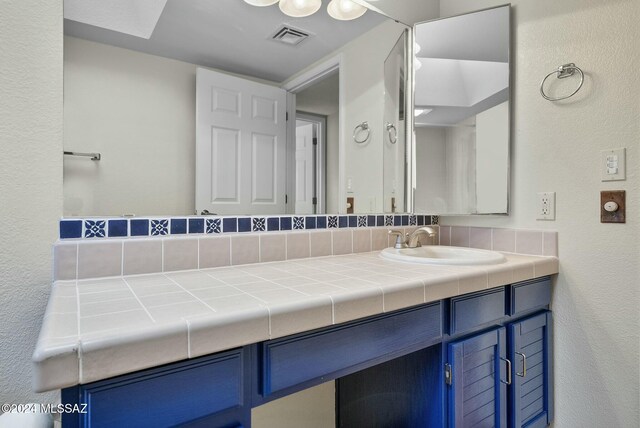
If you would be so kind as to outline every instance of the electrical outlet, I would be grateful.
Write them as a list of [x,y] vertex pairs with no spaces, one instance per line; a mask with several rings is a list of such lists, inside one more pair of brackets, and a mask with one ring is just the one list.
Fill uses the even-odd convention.
[[555,192],[543,192],[538,194],[537,215],[537,220],[555,220]]

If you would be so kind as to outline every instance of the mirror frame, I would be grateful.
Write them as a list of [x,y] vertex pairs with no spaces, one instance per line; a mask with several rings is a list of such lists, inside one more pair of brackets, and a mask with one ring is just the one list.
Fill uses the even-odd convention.
[[[507,182],[506,207],[506,211],[498,213],[451,213],[439,214],[429,213],[438,216],[509,216],[511,209],[511,170],[513,135],[513,91],[514,77],[512,60],[514,49],[513,47],[512,8],[511,2],[499,5],[480,9],[460,14],[437,18],[416,23],[413,25],[411,33],[411,42],[408,51],[410,51],[410,58],[415,58],[414,50],[417,25],[463,16],[470,15],[476,13],[507,7],[509,12],[508,16],[509,38],[507,57],[509,62],[508,73],[508,96],[509,108],[508,117],[509,133],[508,131],[509,140],[507,143],[507,169],[505,178]],[[417,184],[417,180],[415,172],[417,167],[415,158],[416,148],[416,140],[415,125],[413,121],[413,114],[411,114],[412,124],[412,136],[410,156],[412,166],[411,171],[411,200],[407,199],[407,207],[411,207],[411,212],[416,214],[415,205],[415,193]],[[412,85],[413,89],[411,92],[411,112],[415,110],[415,71],[414,61],[410,61]]]

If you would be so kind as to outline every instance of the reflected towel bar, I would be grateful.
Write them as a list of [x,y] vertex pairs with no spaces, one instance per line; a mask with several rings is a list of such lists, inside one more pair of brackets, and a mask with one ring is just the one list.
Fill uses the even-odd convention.
[[63,153],[64,155],[77,156],[86,157],[90,157],[91,160],[96,161],[100,161],[101,159],[101,154],[99,153],[86,153],[78,152],[64,151]]

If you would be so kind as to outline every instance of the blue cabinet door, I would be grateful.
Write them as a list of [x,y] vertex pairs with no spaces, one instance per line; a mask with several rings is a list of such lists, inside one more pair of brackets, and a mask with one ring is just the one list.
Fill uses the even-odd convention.
[[510,427],[515,428],[525,427],[530,428],[547,427],[553,418],[552,351],[551,347],[552,325],[552,316],[550,311],[508,325],[509,343],[509,358],[513,363],[513,382],[509,391],[510,411]]
[[507,404],[507,395],[506,388],[508,363],[506,359],[506,335],[505,328],[501,327],[484,333],[448,344],[448,357],[450,366],[450,385],[448,389],[449,426],[454,428],[479,427],[493,428],[498,427],[505,428],[507,424],[506,412]]

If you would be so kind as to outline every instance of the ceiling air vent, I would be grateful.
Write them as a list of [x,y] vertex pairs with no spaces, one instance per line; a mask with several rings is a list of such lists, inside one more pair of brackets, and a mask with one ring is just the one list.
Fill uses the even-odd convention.
[[273,41],[274,40],[285,44],[294,46],[299,44],[310,36],[310,34],[301,30],[292,27],[286,26],[281,26],[275,33],[272,37]]

